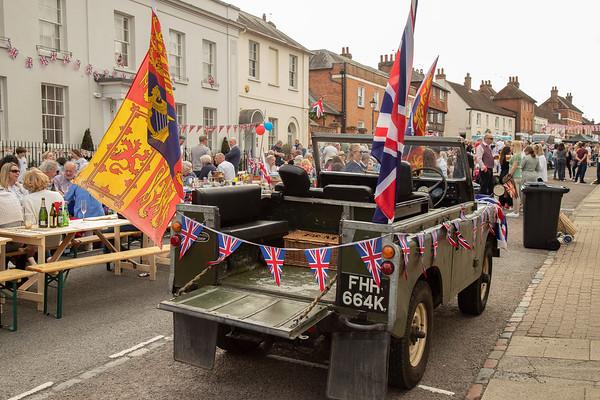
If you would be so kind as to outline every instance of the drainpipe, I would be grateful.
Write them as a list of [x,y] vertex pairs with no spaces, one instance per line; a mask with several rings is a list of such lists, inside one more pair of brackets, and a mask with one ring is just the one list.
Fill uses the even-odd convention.
[[342,133],[346,133],[347,116],[346,115],[346,63],[344,62],[342,71],[340,72],[342,79],[342,124],[341,129]]

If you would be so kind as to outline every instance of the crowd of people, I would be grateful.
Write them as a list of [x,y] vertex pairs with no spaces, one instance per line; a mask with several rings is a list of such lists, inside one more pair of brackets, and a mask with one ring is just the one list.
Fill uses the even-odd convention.
[[[43,199],[47,208],[57,202],[66,204],[70,216],[76,218],[100,216],[104,215],[106,211],[102,204],[92,197],[88,191],[72,182],[78,173],[87,165],[88,161],[78,149],[70,150],[70,159],[57,159],[53,151],[45,152],[42,156],[42,161],[38,167],[29,168],[27,158],[27,152],[26,148],[18,147],[13,155],[7,155],[0,160],[0,227],[5,228],[26,225],[37,225],[39,213]],[[36,249],[11,242],[7,244],[7,252],[19,253],[9,261],[21,268],[28,264],[35,264],[34,254]]]
[[[501,141],[494,141],[494,136],[487,131],[482,140],[475,143],[467,142],[467,151],[469,155],[473,179],[479,182],[481,194],[492,195],[495,185],[501,185],[505,188],[504,194],[500,196],[501,203],[507,208],[512,209],[506,216],[515,217],[519,216],[521,201],[521,188],[524,183],[535,182],[549,182],[548,169],[553,171],[552,180],[565,181],[567,171],[570,179],[577,183],[586,183],[585,176],[589,165],[596,162],[600,148],[597,144],[593,146],[588,143],[567,143],[547,144],[543,142],[537,143],[515,140],[507,142]],[[600,184],[600,174],[598,174],[593,184]]]

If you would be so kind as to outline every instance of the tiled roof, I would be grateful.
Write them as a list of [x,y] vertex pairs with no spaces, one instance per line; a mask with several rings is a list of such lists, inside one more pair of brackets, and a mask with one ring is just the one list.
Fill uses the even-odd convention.
[[557,120],[556,119],[556,117],[550,112],[544,108],[536,106],[535,105],[534,112],[535,116],[547,119],[549,121]]
[[[417,70],[413,70],[411,81],[411,84],[415,84],[416,88],[418,89],[418,88],[425,77],[425,74],[418,71]],[[433,86],[438,88],[447,92],[449,92],[449,90],[443,86],[433,81]]]
[[332,68],[333,64],[338,63],[345,63],[351,64],[369,71],[386,78],[389,76],[384,72],[369,66],[360,63],[354,60],[344,57],[333,52],[329,50],[323,49],[318,50],[312,50],[313,54],[310,59],[309,70],[323,69],[327,69]]
[[476,90],[469,90],[463,85],[454,82],[446,81],[449,84],[453,91],[463,99],[471,109],[477,110],[500,115],[514,117],[517,115],[513,112],[505,109],[493,103],[488,96]]
[[508,84],[493,97],[498,100],[505,99],[522,99],[526,100],[530,102],[536,103],[537,101],[518,88],[512,84]]
[[564,108],[567,108],[583,114],[583,112],[565,98],[561,96],[558,96],[558,97]]
[[244,25],[248,30],[278,41],[304,52],[310,53],[310,51],[299,43],[294,40],[276,28],[274,24],[266,21],[261,18],[255,16],[240,10],[238,18],[238,22]]

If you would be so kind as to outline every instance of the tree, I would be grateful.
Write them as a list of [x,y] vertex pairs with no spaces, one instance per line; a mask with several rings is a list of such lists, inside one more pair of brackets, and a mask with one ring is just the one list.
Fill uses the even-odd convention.
[[92,152],[94,151],[94,144],[91,135],[90,129],[89,128],[85,130],[82,141],[81,145],[81,149],[86,150]]
[[221,147],[221,153],[226,154],[230,151],[230,148],[229,143],[227,137],[224,137],[223,140]]

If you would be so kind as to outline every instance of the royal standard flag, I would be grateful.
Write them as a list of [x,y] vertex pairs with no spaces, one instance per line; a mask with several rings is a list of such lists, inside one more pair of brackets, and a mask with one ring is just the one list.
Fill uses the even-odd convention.
[[412,129],[412,132],[407,132],[407,135],[421,136],[425,136],[426,132],[426,126],[428,114],[431,91],[433,80],[433,76],[439,57],[436,57],[427,74],[421,83],[414,100],[409,123],[407,129]]
[[97,151],[89,164],[75,179],[75,183],[85,188],[98,200],[126,217],[157,244],[162,242],[162,238],[175,211],[175,206],[183,200],[182,167],[174,104],[173,87],[168,68],[168,60],[158,17],[153,11],[149,49],[120,108],[98,147]]

